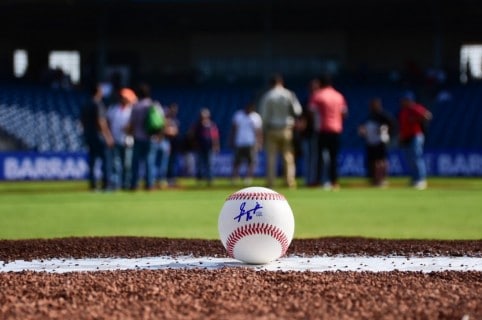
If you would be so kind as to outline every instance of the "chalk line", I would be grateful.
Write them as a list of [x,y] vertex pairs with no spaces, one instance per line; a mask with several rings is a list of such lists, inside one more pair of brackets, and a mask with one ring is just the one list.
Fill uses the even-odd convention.
[[434,257],[369,256],[317,256],[311,257],[289,256],[283,257],[266,265],[249,265],[230,258],[182,256],[160,256],[156,257],[128,258],[94,258],[72,259],[48,259],[27,261],[19,260],[8,262],[0,262],[0,272],[16,272],[29,271],[59,273],[74,272],[86,272],[124,270],[154,270],[177,269],[205,269],[214,270],[223,268],[246,267],[256,270],[277,271],[308,271],[317,272],[340,271],[360,271],[380,272],[397,270],[401,271],[422,272],[457,271],[482,271],[482,258],[474,257],[446,257],[442,256]]

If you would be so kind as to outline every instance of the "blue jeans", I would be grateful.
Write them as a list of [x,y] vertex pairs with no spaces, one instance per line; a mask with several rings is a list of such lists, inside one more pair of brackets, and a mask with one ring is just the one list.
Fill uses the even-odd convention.
[[156,152],[155,143],[150,140],[135,140],[133,148],[132,165],[132,170],[130,188],[133,189],[137,189],[139,181],[140,175],[140,170],[144,165],[145,189],[151,189],[154,183],[155,169],[155,162]]
[[131,180],[132,153],[132,148],[125,146],[121,144],[116,144],[112,150],[112,183],[115,188],[120,188],[125,189],[129,188]]
[[171,149],[170,156],[169,154],[167,173],[167,178],[169,183],[174,183],[176,178],[177,178],[178,172],[178,163],[177,165],[178,154],[176,150],[175,149]]
[[88,174],[89,188],[93,190],[97,188],[97,181],[95,173],[95,168],[97,160],[101,160],[101,173],[102,177],[101,188],[105,190],[110,188],[111,170],[112,167],[111,162],[111,153],[105,142],[103,138],[100,134],[93,134],[91,135],[86,135],[85,140],[88,150],[88,164],[89,172]]
[[425,139],[423,134],[418,134],[404,147],[405,151],[408,162],[410,167],[411,173],[411,182],[414,184],[425,180],[427,175],[423,149],[424,147],[424,141]]
[[317,158],[318,154],[317,149],[318,147],[317,136],[313,134],[308,137],[305,137],[302,141],[303,165],[303,170],[304,174],[303,175],[306,185],[311,185],[318,184],[321,182],[316,180],[316,171],[318,161]]
[[212,182],[213,177],[212,166],[213,156],[213,152],[209,150],[199,150],[196,155],[196,177],[198,180],[205,179],[209,182]]
[[164,139],[156,145],[156,158],[155,162],[156,170],[155,177],[161,182],[166,180],[170,154],[170,142],[166,139]]

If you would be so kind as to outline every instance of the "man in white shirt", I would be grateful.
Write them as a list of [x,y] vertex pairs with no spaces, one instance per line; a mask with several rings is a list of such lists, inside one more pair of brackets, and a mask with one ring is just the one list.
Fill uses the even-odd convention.
[[133,140],[132,136],[127,135],[126,130],[131,116],[132,106],[137,100],[135,93],[130,88],[122,88],[119,93],[120,97],[120,102],[110,107],[107,113],[107,119],[115,142],[113,152],[113,181],[112,182],[115,188],[127,189],[129,187]]
[[277,160],[278,154],[282,154],[284,166],[284,177],[285,183],[289,188],[296,188],[296,171],[293,146],[293,129],[296,117],[300,116],[302,112],[302,108],[295,93],[285,88],[283,78],[279,75],[275,75],[271,81],[272,88],[267,92],[263,96],[260,103],[260,112],[265,133],[265,139],[267,158],[267,187],[273,187],[276,178]]
[[233,183],[235,183],[240,177],[239,171],[241,163],[245,160],[248,166],[244,181],[244,184],[247,186],[251,184],[257,162],[257,152],[261,149],[262,141],[262,120],[260,115],[255,110],[255,105],[249,102],[243,110],[239,110],[233,115],[230,139],[231,144],[234,148],[234,156],[232,176]]

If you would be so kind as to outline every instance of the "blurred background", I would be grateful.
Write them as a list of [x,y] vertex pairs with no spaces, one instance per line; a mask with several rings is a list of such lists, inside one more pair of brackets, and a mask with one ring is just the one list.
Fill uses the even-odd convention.
[[[482,176],[482,7],[477,0],[388,0],[384,1],[328,0],[323,1],[227,0],[1,0],[0,5],[0,163],[0,179],[65,178],[81,178],[85,176],[85,148],[82,142],[79,120],[80,107],[87,96],[86,89],[90,83],[101,82],[108,91],[146,81],[152,85],[154,97],[164,105],[178,103],[181,131],[187,130],[201,107],[211,108],[213,119],[220,125],[222,150],[229,153],[227,138],[232,114],[266,89],[269,76],[275,71],[283,74],[287,87],[296,92],[302,104],[306,105],[310,79],[321,74],[332,74],[335,86],[347,97],[350,113],[343,132],[341,175],[363,175],[363,140],[357,135],[357,128],[367,116],[369,99],[380,96],[386,110],[397,115],[401,93],[410,90],[433,114],[426,143],[428,168],[431,175],[460,176]],[[405,174],[405,166],[392,145],[391,174]]]

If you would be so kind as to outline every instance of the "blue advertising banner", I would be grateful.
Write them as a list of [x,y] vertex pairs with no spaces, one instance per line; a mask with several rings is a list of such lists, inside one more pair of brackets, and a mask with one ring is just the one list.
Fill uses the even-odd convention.
[[85,153],[73,153],[53,152],[51,153],[19,152],[17,153],[0,153],[0,180],[54,180],[77,179],[83,179],[87,177],[88,169]]
[[[0,180],[71,180],[86,179],[88,172],[87,157],[85,153],[52,152],[51,153],[7,152],[0,154]],[[482,150],[477,151],[455,150],[445,151],[427,151],[425,157],[428,174],[432,176],[482,176]],[[365,176],[366,170],[363,150],[343,150],[338,160],[339,171],[341,176]],[[409,171],[403,153],[399,150],[392,150],[389,154],[389,171],[391,176],[400,176],[407,175]],[[231,176],[232,164],[232,152],[222,152],[215,157],[213,166],[215,175],[221,177]],[[180,173],[184,176],[193,176],[195,171],[195,162],[192,155],[182,156],[179,160]],[[255,173],[258,176],[264,176],[265,170],[264,154],[260,153],[258,166]],[[298,166],[298,174],[303,176],[303,161],[301,160]],[[281,160],[279,164],[281,169]]]
[[[449,151],[427,151],[424,156],[427,168],[427,172],[429,176],[482,176],[482,150],[478,151],[449,150]],[[366,176],[365,154],[363,150],[342,150],[338,160],[339,176],[348,176],[357,177]],[[392,176],[405,176],[409,174],[409,166],[401,149],[390,150],[388,157],[389,163],[389,174]],[[231,154],[223,154],[218,157],[216,168],[218,175],[228,176],[231,171]],[[256,173],[259,177],[265,175],[264,164],[264,155],[260,154],[258,167]],[[303,175],[304,171],[303,159],[301,159],[297,165],[298,175]],[[281,158],[278,162],[281,170]]]

